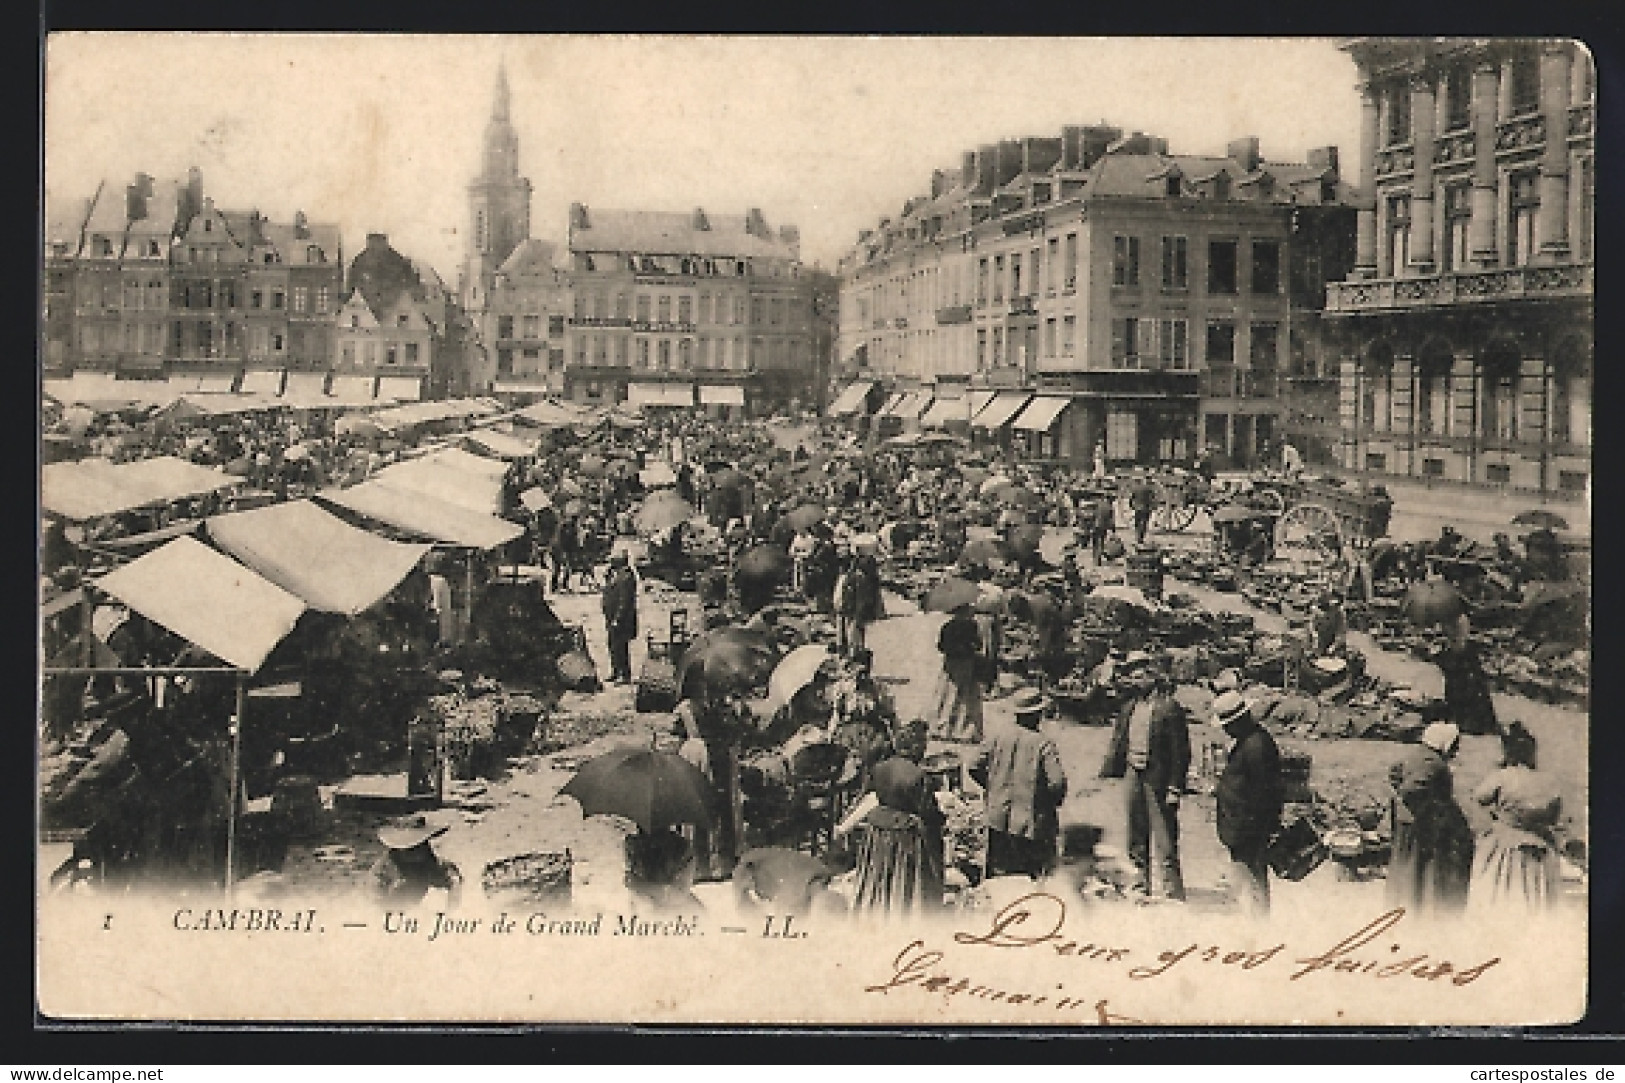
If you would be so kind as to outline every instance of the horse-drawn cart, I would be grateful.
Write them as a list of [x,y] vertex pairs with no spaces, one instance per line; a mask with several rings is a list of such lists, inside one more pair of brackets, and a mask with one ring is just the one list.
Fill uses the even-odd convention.
[[1393,501],[1384,489],[1340,484],[1335,479],[1315,478],[1288,479],[1273,478],[1255,483],[1255,491],[1262,489],[1278,495],[1284,508],[1276,524],[1276,549],[1315,548],[1335,557],[1348,548],[1363,550],[1387,534]]

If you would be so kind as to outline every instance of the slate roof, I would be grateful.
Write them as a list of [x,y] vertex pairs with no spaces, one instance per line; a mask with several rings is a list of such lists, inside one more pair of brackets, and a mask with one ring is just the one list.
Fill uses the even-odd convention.
[[555,267],[557,247],[553,242],[535,238],[531,238],[520,243],[498,269],[498,274],[510,276],[538,275],[545,276],[551,275]]
[[747,216],[706,214],[710,229],[695,230],[691,213],[616,210],[588,208],[588,228],[571,227],[569,245],[571,251],[592,252],[622,252],[667,255],[736,258],[756,256],[789,259],[794,258],[793,248],[774,237],[770,239],[746,232]]

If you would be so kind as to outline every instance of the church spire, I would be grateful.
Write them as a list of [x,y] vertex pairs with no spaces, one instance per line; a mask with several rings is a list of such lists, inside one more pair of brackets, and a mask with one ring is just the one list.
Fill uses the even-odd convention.
[[510,89],[504,61],[500,63],[497,78],[495,99],[492,119],[507,124],[510,120]]

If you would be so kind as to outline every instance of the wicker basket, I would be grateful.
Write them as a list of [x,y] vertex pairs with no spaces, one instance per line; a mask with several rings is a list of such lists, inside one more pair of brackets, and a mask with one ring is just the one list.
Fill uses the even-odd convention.
[[508,898],[529,903],[569,903],[572,893],[573,856],[567,848],[564,852],[537,852],[518,855],[488,863],[482,872],[482,885],[487,898]]

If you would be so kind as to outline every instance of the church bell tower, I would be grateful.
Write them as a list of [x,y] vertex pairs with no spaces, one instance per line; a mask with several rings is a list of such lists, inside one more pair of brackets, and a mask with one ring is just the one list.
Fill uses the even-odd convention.
[[518,138],[510,118],[510,90],[505,67],[499,69],[493,108],[485,130],[480,172],[468,186],[470,213],[470,241],[464,276],[465,306],[472,310],[483,309],[496,271],[519,244],[530,237],[530,203],[532,188],[529,180],[519,175]]

